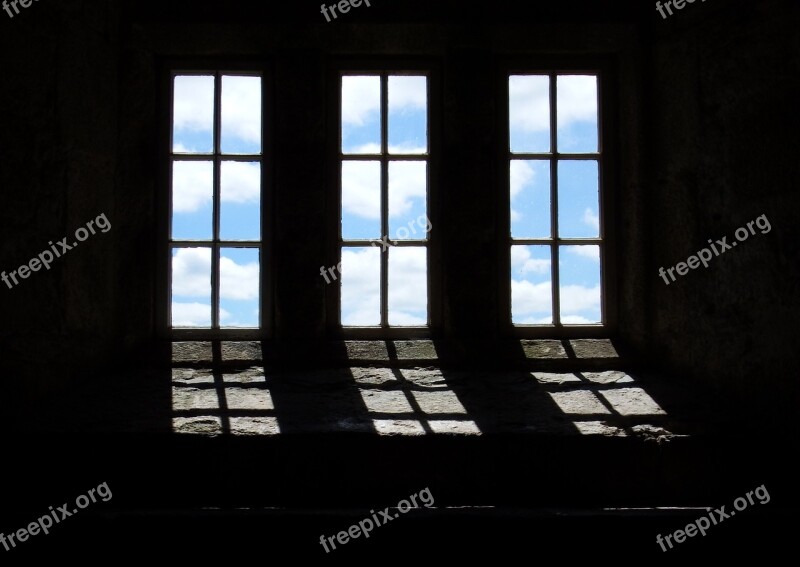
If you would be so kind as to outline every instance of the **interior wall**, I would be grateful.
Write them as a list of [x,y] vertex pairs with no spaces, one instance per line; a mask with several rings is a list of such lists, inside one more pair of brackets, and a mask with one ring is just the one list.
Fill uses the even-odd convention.
[[[647,193],[649,260],[646,277],[649,284],[649,337],[653,364],[678,377],[695,379],[747,404],[748,410],[763,410],[778,418],[797,406],[795,313],[799,312],[797,214],[800,203],[800,164],[794,155],[798,116],[794,109],[800,87],[800,37],[797,33],[798,3],[776,0],[751,2],[711,2],[687,7],[662,24],[654,25],[649,87],[653,98],[647,114],[651,152]],[[708,245],[708,239],[734,241],[735,230],[765,214],[772,228],[766,235],[755,225],[756,234],[683,276],[668,285],[658,276],[658,268],[674,266]]]
[[35,4],[16,17],[2,21],[2,93],[4,157],[0,162],[2,270],[10,271],[102,213],[113,226],[108,233],[95,235],[45,270],[10,290],[0,288],[2,320],[13,322],[0,330],[3,345],[2,370],[9,384],[5,401],[52,396],[95,372],[148,357],[155,349],[156,239],[159,157],[155,141],[159,134],[159,65],[169,57],[265,56],[273,69],[275,161],[275,237],[286,249],[274,258],[277,337],[312,340],[325,334],[325,296],[317,266],[326,264],[326,221],[333,189],[326,184],[324,156],[327,140],[328,63],[335,57],[425,56],[442,62],[442,187],[438,230],[448,239],[442,250],[444,329],[446,338],[498,339],[497,263],[496,176],[495,144],[500,143],[492,95],[494,63],[506,56],[553,54],[603,54],[615,60],[618,71],[620,134],[618,245],[622,338],[637,346],[645,345],[645,226],[642,169],[641,70],[643,51],[640,29],[643,16],[633,2],[574,2],[520,6],[508,1],[488,9],[450,1],[432,6],[415,0],[390,8],[377,4],[350,12],[351,20],[327,23],[312,2],[293,3],[282,11],[241,2],[222,9],[214,2],[129,2],[68,0],[54,4]]

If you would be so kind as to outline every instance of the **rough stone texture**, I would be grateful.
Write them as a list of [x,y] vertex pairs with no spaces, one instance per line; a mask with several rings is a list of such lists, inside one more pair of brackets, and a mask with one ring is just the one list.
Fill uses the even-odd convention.
[[[797,475],[785,457],[796,445],[798,391],[795,319],[800,311],[799,163],[796,156],[800,78],[799,6],[795,0],[723,0],[694,3],[662,22],[651,3],[638,0],[498,1],[472,8],[453,0],[382,1],[326,25],[315,1],[214,3],[209,0],[62,0],[35,3],[13,20],[0,11],[0,150],[0,270],[10,271],[103,212],[113,226],[13,289],[0,285],[0,409],[4,438],[3,526],[18,527],[99,480],[111,480],[116,508],[136,511],[254,506],[372,508],[430,485],[442,506],[574,507],[719,505],[764,482],[776,497],[766,508],[791,511],[772,525],[789,526],[796,511]],[[608,61],[616,104],[605,122],[613,127],[609,219],[619,315],[614,341],[509,340],[497,291],[508,280],[499,269],[505,227],[498,225],[502,137],[498,66],[507,56],[523,67],[545,63],[551,54],[568,64],[588,54]],[[271,313],[269,341],[170,346],[156,317],[167,301],[159,292],[159,226],[163,226],[165,110],[160,64],[168,58],[261,60],[270,72],[270,237]],[[442,317],[435,341],[345,342],[330,332],[328,290],[317,269],[330,264],[335,191],[330,179],[333,105],[330,66],[340,59],[431,61],[442,68],[433,178],[439,189],[431,203]],[[764,213],[773,227],[666,287],[657,273]],[[196,533],[184,518],[164,523],[163,537],[185,548],[190,541],[243,545],[238,525]],[[152,543],[152,517],[144,517],[124,544],[113,552]],[[633,548],[629,524],[587,550]],[[100,542],[53,535],[34,544],[72,540],[81,553]],[[461,541],[441,536],[441,520],[423,530],[439,542]],[[13,522],[5,519],[13,496],[25,500]],[[586,539],[561,522],[569,548]],[[298,538],[309,548],[322,529]],[[490,542],[496,554],[510,538]],[[257,545],[269,530],[258,524]],[[508,513],[494,527],[507,527]]]
[[[797,113],[789,110],[800,91],[800,37],[796,32],[800,11],[797,2],[770,0],[762,1],[707,2],[670,19],[667,26],[657,26],[648,81],[653,93],[649,142],[652,148],[652,168],[646,193],[651,251],[647,264],[649,359],[652,367],[670,367],[679,375],[711,385],[722,395],[739,397],[741,413],[759,412],[766,421],[785,419],[800,405],[800,384],[797,377],[796,313],[800,313],[800,240],[797,236],[797,213],[800,208],[800,162],[793,157],[794,134],[800,127]],[[733,231],[765,213],[773,229],[765,235],[757,228],[754,236],[708,262],[710,267],[693,270],[667,286],[657,273],[659,267],[669,268],[708,245],[709,238],[735,240]]]
[[[721,430],[726,420],[709,409],[714,405],[698,397],[693,407],[680,403],[680,392],[664,382],[635,378],[635,374],[620,371],[555,373],[516,371],[475,371],[422,368],[359,367],[323,370],[266,369],[257,365],[235,371],[178,365],[168,374],[155,370],[152,376],[118,377],[110,388],[88,392],[79,391],[47,407],[28,429],[46,431],[56,425],[63,431],[113,431],[141,433],[161,431],[208,436],[272,436],[291,433],[336,435],[346,433],[398,436],[441,435],[466,436],[508,434],[572,436],[583,435],[640,437],[637,426],[650,437],[667,439]],[[164,391],[158,383],[165,378],[171,382],[170,390]],[[702,419],[697,407],[705,408]]]

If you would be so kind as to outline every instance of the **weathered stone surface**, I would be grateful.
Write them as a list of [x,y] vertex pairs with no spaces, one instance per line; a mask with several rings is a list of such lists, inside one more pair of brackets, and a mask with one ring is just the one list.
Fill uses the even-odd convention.
[[321,371],[264,370],[258,366],[240,371],[214,373],[206,369],[177,368],[173,372],[173,425],[175,433],[254,435],[272,435],[283,432],[359,432],[383,435],[425,435],[434,434],[475,435],[500,432],[626,436],[626,429],[634,425],[664,426],[668,414],[642,386],[631,387],[637,381],[629,373],[618,371],[565,373],[453,371],[431,368],[356,368]]

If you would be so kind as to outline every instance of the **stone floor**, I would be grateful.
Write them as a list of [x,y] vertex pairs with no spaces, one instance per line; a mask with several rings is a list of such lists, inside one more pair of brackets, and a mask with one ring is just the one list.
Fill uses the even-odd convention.
[[[519,341],[494,369],[491,362],[473,365],[447,364],[463,354],[430,341],[355,341],[309,346],[315,357],[298,349],[271,349],[256,342],[185,342],[172,344],[171,362],[164,367],[124,370],[27,413],[36,417],[23,424],[28,431],[130,432],[135,433],[166,432],[197,435],[273,436],[288,433],[357,433],[392,436],[516,434],[579,435],[638,438],[663,441],[719,427],[719,421],[705,398],[685,395],[679,384],[624,368],[630,365],[618,355],[610,341],[585,340],[577,341]],[[316,357],[328,361],[323,369],[306,363]]]

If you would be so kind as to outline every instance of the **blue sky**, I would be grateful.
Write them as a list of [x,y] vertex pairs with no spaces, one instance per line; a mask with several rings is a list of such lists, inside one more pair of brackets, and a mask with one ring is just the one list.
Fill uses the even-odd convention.
[[[261,164],[257,161],[224,160],[224,155],[261,154],[261,80],[257,77],[223,76],[222,85],[221,239],[230,240],[258,240],[260,233]],[[342,239],[380,239],[380,162],[373,158],[381,149],[380,77],[376,76],[346,76],[342,78],[342,152],[349,158],[342,163]],[[388,80],[388,150],[390,156],[411,156],[411,161],[389,161],[389,234],[392,239],[424,240],[427,221],[427,79],[423,76],[390,76]],[[553,234],[550,219],[550,161],[516,157],[510,161],[511,233],[513,238],[547,238]],[[595,238],[599,236],[598,172],[595,158],[584,160],[558,161],[559,236],[563,238]],[[551,282],[552,260],[549,247],[516,245],[511,248],[512,319],[515,324],[546,324],[552,322]],[[173,239],[204,240],[212,237],[213,161],[173,162]],[[549,77],[526,75],[509,78],[510,148],[513,153],[549,153],[550,149]],[[220,317],[222,327],[257,327],[259,319],[259,279],[261,260],[259,250],[230,247],[221,250],[220,267],[221,288]],[[598,246],[561,246],[559,264],[561,279],[561,319],[565,324],[596,323],[600,321],[600,267]],[[173,148],[176,153],[199,154],[212,152],[214,83],[213,76],[180,76],[175,79]],[[559,153],[597,152],[597,89],[594,76],[558,76],[558,110],[556,135]],[[198,246],[173,251],[173,326],[208,327],[211,320],[211,249]],[[347,326],[372,326],[380,323],[380,265],[377,247],[344,247],[342,255],[342,323]],[[389,249],[389,323],[395,326],[427,324],[427,250],[423,247]]]

